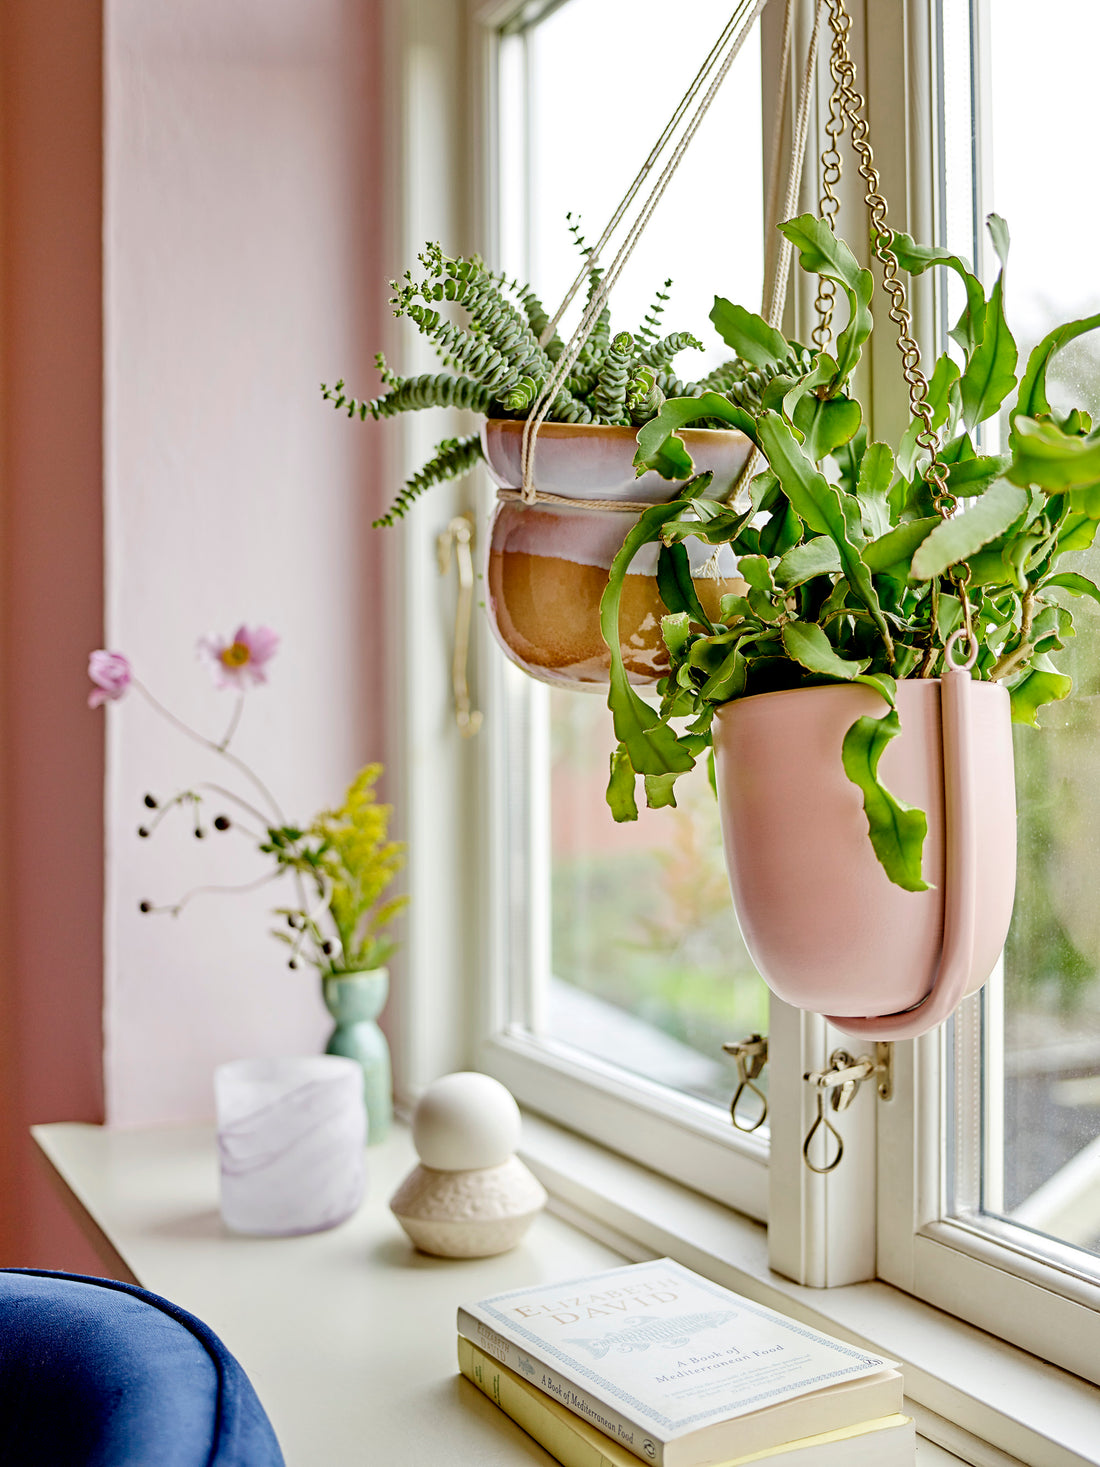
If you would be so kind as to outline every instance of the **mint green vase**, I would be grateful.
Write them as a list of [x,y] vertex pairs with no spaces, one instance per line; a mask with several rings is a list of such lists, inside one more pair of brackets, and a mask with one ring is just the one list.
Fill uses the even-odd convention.
[[392,1122],[392,1089],[390,1055],[387,1041],[376,1021],[388,997],[388,969],[379,969],[324,976],[322,998],[336,1023],[326,1048],[326,1053],[355,1059],[362,1067],[368,1127],[368,1145],[378,1144],[386,1138]]

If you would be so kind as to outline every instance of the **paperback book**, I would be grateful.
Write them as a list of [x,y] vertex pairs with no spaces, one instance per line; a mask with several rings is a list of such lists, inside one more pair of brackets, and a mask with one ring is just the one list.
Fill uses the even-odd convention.
[[886,1360],[828,1336],[729,1291],[666,1258],[538,1288],[511,1291],[458,1310],[458,1334],[641,1459],[661,1467],[702,1467],[746,1457],[804,1438],[899,1414],[904,1400],[900,1373]]
[[[627,1449],[496,1360],[466,1338],[458,1336],[458,1359],[462,1374],[565,1467],[634,1467],[638,1459]],[[915,1467],[915,1431],[912,1419],[899,1414],[800,1439],[775,1448],[728,1460],[715,1467],[834,1467]]]

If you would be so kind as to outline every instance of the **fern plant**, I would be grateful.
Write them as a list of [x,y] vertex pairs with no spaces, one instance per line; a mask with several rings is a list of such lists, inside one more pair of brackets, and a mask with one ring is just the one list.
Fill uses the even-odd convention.
[[[386,391],[372,399],[358,399],[346,391],[343,378],[332,387],[322,384],[323,398],[352,418],[378,420],[430,407],[464,409],[493,419],[523,419],[548,382],[564,347],[556,332],[543,344],[550,317],[530,286],[489,270],[478,256],[449,258],[437,244],[428,244],[419,259],[423,275],[392,282],[394,315],[410,320],[433,347],[449,371],[402,377],[392,371],[380,355],[376,360]],[[656,416],[667,396],[694,396],[713,391],[739,393],[732,401],[757,404],[769,372],[739,359],[725,364],[699,383],[681,381],[671,369],[679,353],[703,345],[691,332],[679,331],[661,335],[661,320],[671,281],[665,280],[637,333],[612,332],[609,310],[605,307],[570,373],[552,401],[547,417],[552,422],[641,426]],[[443,439],[427,463],[411,476],[376,526],[392,525],[429,487],[467,473],[482,456],[479,434]],[[571,235],[585,259],[591,254],[576,219],[566,216]],[[599,287],[603,272],[595,266],[589,270],[588,301]],[[464,325],[446,318],[448,306],[465,311]],[[727,427],[721,417],[704,419],[702,426]]]

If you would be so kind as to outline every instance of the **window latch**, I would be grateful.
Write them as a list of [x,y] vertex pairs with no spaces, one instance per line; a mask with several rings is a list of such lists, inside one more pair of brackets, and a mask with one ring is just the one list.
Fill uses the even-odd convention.
[[[890,1100],[893,1094],[893,1045],[887,1041],[875,1044],[874,1052],[855,1058],[845,1049],[837,1049],[831,1054],[828,1068],[819,1072],[807,1072],[803,1077],[804,1081],[814,1087],[817,1107],[816,1116],[804,1140],[802,1151],[806,1166],[814,1173],[824,1176],[837,1168],[843,1156],[844,1145],[842,1136],[826,1115],[826,1096],[832,1112],[840,1113],[849,1107],[863,1082],[877,1076],[877,1093],[882,1100]],[[818,1165],[811,1158],[810,1152],[813,1139],[819,1130],[823,1131],[827,1152],[830,1136],[835,1146],[834,1155],[823,1165]]]
[[[761,1074],[768,1060],[768,1038],[757,1033],[744,1040],[722,1044],[723,1051],[734,1056],[736,1063],[740,1082],[733,1096],[730,1107],[731,1119],[735,1128],[745,1133],[753,1133],[764,1123],[768,1112],[767,1098],[763,1092],[754,1082]],[[738,1115],[738,1107],[746,1090],[756,1095],[762,1106],[759,1116],[750,1123],[745,1123]]]
[[452,688],[456,723],[464,738],[474,737],[481,727],[482,713],[471,708],[468,679],[468,666],[474,586],[473,547],[474,527],[471,517],[460,515],[455,517],[437,538],[437,557],[440,576],[446,575],[450,567],[453,552],[458,574],[458,591],[456,604],[452,666]]

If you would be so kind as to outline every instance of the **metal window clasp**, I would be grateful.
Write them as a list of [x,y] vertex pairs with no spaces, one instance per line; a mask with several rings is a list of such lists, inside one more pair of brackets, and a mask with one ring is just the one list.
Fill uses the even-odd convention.
[[463,736],[467,738],[477,735],[482,723],[482,713],[471,708],[467,670],[468,666],[474,585],[473,548],[474,526],[470,516],[458,515],[437,538],[437,558],[440,575],[446,575],[450,567],[453,551],[458,573],[458,592],[456,604],[452,666],[452,688],[456,723]]
[[[767,1097],[754,1082],[761,1074],[768,1060],[768,1038],[757,1033],[741,1041],[722,1044],[723,1051],[735,1057],[740,1082],[733,1096],[730,1107],[731,1119],[735,1128],[745,1133],[753,1133],[765,1122],[768,1111]],[[745,1090],[751,1091],[761,1102],[762,1109],[760,1115],[750,1124],[744,1124],[738,1117],[738,1106]]]
[[[833,1113],[839,1113],[849,1107],[863,1082],[874,1076],[878,1076],[877,1091],[880,1099],[889,1100],[893,1094],[893,1045],[887,1042],[878,1042],[873,1053],[854,1058],[846,1049],[836,1049],[830,1056],[828,1069],[818,1072],[806,1072],[802,1078],[815,1089],[817,1112],[803,1143],[802,1152],[806,1166],[814,1173],[824,1176],[837,1168],[843,1156],[844,1142],[840,1132],[827,1117],[825,1109],[826,1094]],[[810,1150],[814,1135],[823,1128],[827,1147],[830,1135],[836,1146],[835,1155],[824,1165],[818,1165],[811,1159]]]

